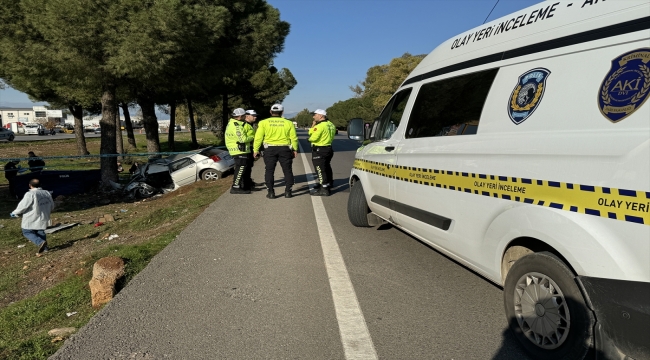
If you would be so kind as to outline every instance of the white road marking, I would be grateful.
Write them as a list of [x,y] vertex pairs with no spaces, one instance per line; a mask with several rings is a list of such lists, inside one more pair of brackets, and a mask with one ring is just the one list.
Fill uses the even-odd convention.
[[[361,310],[352,284],[326,212],[321,197],[311,196],[312,202],[329,280],[342,342],[346,360],[369,359],[379,359],[368,330],[366,322]],[[300,150],[309,184],[315,184],[311,166],[301,146]]]

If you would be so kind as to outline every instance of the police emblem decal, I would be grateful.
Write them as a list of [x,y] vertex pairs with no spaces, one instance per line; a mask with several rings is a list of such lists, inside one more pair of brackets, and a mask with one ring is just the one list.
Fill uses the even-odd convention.
[[550,70],[543,68],[536,68],[526,72],[520,76],[516,85],[509,99],[508,112],[510,118],[515,125],[519,125],[532,115],[541,102],[545,91],[547,77],[551,74]]
[[611,67],[599,89],[598,100],[599,109],[604,116],[613,123],[617,123],[631,115],[643,105],[648,98],[650,94],[650,48],[642,48],[625,53],[613,59]]

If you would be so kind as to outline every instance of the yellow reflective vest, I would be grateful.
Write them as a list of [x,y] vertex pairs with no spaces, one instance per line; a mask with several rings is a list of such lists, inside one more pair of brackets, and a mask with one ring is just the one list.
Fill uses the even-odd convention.
[[[231,155],[235,155],[251,153],[251,146],[255,136],[255,131],[251,125],[246,122],[233,119],[230,119],[225,132],[225,142],[228,150]],[[245,144],[245,151],[241,151],[237,142]]]
[[277,117],[273,117],[260,121],[255,136],[253,150],[257,153],[263,144],[278,145],[284,145],[291,146],[292,151],[298,151],[298,138],[294,124],[289,120]]
[[329,120],[325,120],[318,123],[309,129],[309,142],[311,142],[313,146],[330,146],[334,139],[336,132],[336,128]]

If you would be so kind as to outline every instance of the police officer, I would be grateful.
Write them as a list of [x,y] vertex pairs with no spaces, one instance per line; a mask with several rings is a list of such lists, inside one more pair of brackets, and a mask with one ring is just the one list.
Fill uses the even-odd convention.
[[333,186],[333,172],[331,166],[331,160],[333,157],[332,143],[336,133],[336,128],[327,118],[326,110],[318,109],[312,113],[314,120],[311,127],[308,132],[310,141],[312,148],[312,161],[318,176],[318,182],[311,194],[314,196],[329,196],[331,187]]
[[[257,121],[257,114],[255,110],[246,110],[246,116],[245,121],[252,126],[255,132],[257,128],[256,119]],[[254,191],[257,191],[254,186],[262,186],[266,184],[264,183],[259,183],[255,182],[251,177],[250,189]],[[254,167],[255,157],[252,151],[249,155],[249,160],[250,168],[252,169],[253,165]]]
[[235,166],[233,183],[230,194],[250,194],[252,186],[250,177],[252,164],[250,162],[251,145],[254,139],[254,131],[251,125],[245,121],[246,114],[244,109],[238,108],[233,111],[232,117],[226,127],[225,136],[226,146],[230,154],[235,160]]
[[285,178],[285,198],[291,198],[294,181],[292,170],[292,166],[293,158],[297,157],[298,143],[298,138],[293,123],[289,120],[282,118],[283,108],[282,104],[274,104],[271,108],[271,117],[260,122],[255,136],[254,145],[254,156],[258,155],[260,147],[264,146],[264,161],[266,166],[265,175],[265,180],[268,191],[267,198],[271,199],[275,199],[274,184],[274,174],[277,162],[280,162]]

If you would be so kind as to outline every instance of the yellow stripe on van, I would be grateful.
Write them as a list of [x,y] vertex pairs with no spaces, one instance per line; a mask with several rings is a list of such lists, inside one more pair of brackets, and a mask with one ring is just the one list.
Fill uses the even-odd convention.
[[391,165],[359,159],[355,159],[354,168],[366,172],[403,181],[450,190],[543,206],[563,210],[641,224],[650,225],[650,192],[585,185],[551,181],[450,171]]

